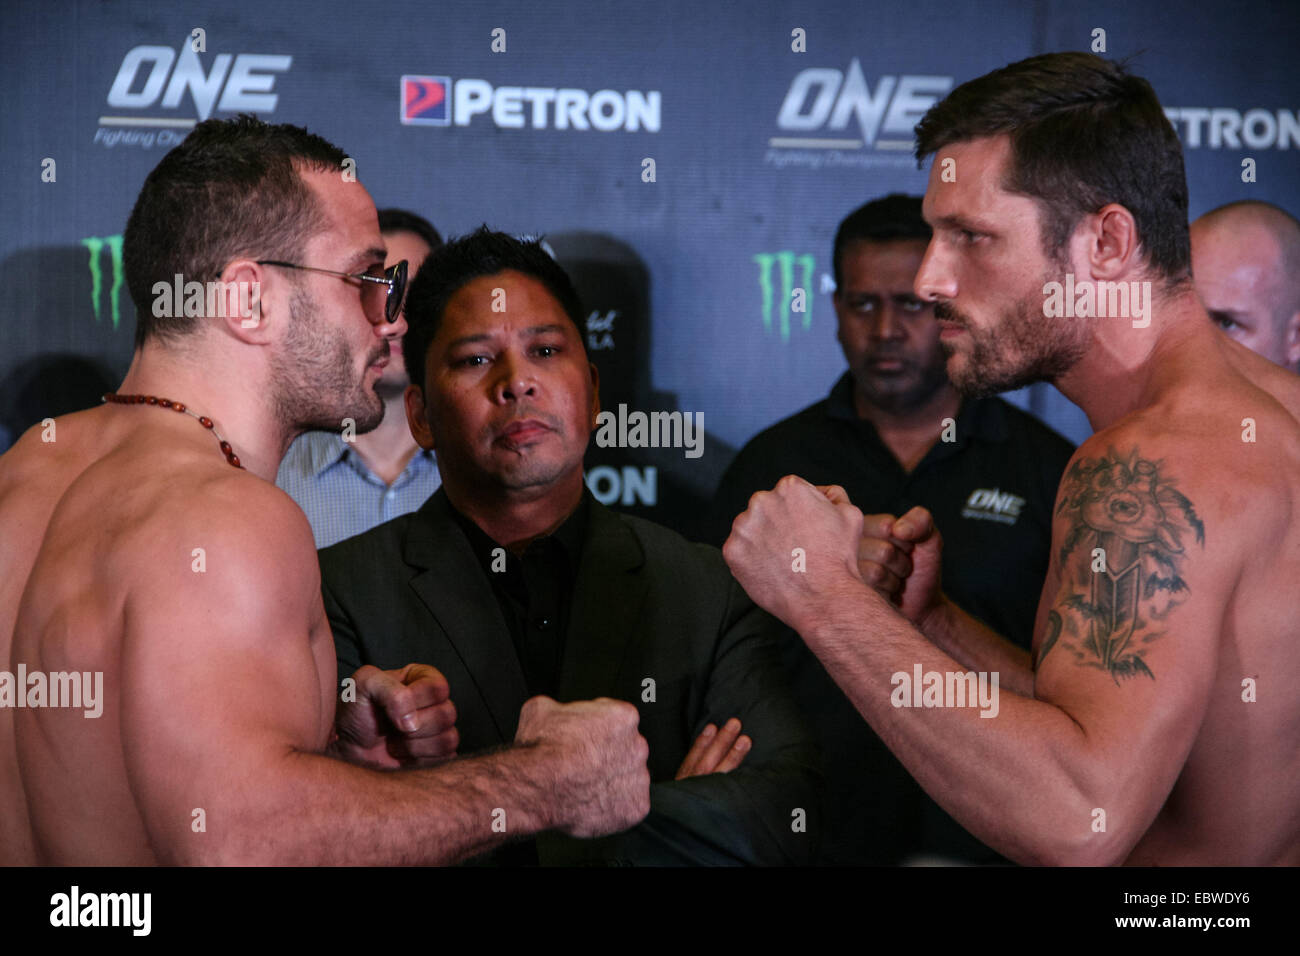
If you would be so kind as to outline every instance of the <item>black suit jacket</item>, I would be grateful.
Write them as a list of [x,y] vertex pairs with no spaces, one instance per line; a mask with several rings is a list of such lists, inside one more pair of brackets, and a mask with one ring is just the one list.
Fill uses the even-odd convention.
[[[718,549],[689,542],[674,532],[644,520],[616,515],[593,500],[575,584],[563,654],[558,698],[564,702],[606,696],[638,706],[641,732],[649,743],[652,811],[641,825],[617,836],[587,842],[547,833],[536,841],[541,863],[805,863],[811,858],[820,810],[820,758],[780,670],[780,651],[790,632],[751,602],[726,569]],[[340,680],[367,663],[387,670],[415,662],[432,664],[448,678],[455,707],[462,756],[513,742],[527,690],[515,647],[489,583],[441,489],[420,509],[321,551],[322,591],[336,646]],[[739,769],[676,782],[672,778],[694,739],[708,721],[720,725],[735,715],[754,745]]]

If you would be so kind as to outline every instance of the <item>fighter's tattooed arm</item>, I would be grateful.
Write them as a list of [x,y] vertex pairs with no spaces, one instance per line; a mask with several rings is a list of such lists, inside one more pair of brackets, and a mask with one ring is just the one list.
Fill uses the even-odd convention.
[[1057,558],[1065,575],[1055,608],[1050,612],[1035,666],[1041,666],[1051,651],[1071,656],[1079,666],[1103,669],[1115,680],[1142,675],[1156,679],[1145,658],[1147,646],[1167,635],[1163,623],[1171,610],[1186,600],[1190,591],[1180,573],[1189,545],[1204,547],[1205,529],[1191,501],[1176,489],[1176,482],[1159,461],[1147,460],[1136,447],[1124,456],[1112,449],[1100,459],[1077,459],[1063,478],[1057,514],[1070,525]]

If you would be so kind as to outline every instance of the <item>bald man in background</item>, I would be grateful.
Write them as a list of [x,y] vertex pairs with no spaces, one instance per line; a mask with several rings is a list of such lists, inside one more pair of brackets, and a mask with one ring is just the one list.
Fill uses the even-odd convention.
[[1190,225],[1193,277],[1200,299],[1213,320],[1234,339],[1264,357],[1294,372],[1300,370],[1300,221],[1278,207],[1262,201],[1248,200],[1229,203],[1205,214]]

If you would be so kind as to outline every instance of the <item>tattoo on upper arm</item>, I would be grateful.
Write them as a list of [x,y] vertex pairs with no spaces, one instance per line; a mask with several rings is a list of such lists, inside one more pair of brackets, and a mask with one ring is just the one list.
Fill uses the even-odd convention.
[[1180,573],[1191,536],[1204,547],[1204,527],[1191,502],[1174,487],[1175,481],[1162,471],[1162,462],[1141,458],[1136,448],[1125,457],[1111,449],[1105,458],[1077,460],[1064,477],[1058,515],[1067,517],[1071,524],[1058,556],[1069,590],[1050,613],[1038,660],[1039,665],[1056,645],[1065,648],[1080,665],[1106,670],[1115,681],[1141,674],[1155,679],[1144,658],[1145,646],[1165,635],[1161,622],[1188,596],[1188,588]]

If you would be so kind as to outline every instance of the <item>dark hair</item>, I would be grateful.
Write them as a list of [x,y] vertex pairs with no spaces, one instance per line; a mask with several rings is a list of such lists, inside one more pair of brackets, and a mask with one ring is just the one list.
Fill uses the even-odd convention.
[[[418,214],[399,208],[389,208],[378,211],[379,230],[383,234],[390,234],[398,232],[409,232],[421,238],[432,250],[440,247],[443,243],[442,237],[430,222]],[[411,263],[413,267],[420,263]]]
[[302,128],[286,124],[269,125],[247,114],[232,120],[208,120],[197,124],[184,141],[169,152],[147,177],[127,223],[123,241],[124,274],[137,312],[135,343],[137,348],[150,338],[175,339],[198,329],[199,319],[183,316],[157,317],[152,314],[153,287],[158,281],[172,283],[175,274],[204,283],[218,280],[224,267],[238,256],[296,261],[307,241],[325,226],[312,191],[300,177],[300,169],[339,170],[347,155],[339,148]]
[[960,85],[927,112],[916,128],[918,162],[949,144],[1009,133],[1012,153],[1002,188],[1038,199],[1046,254],[1056,259],[1082,217],[1109,203],[1119,203],[1132,213],[1143,252],[1150,267],[1172,285],[1185,281],[1191,275],[1187,188],[1181,145],[1150,84],[1118,64],[1088,53],[1068,52],[1030,57]]
[[424,389],[427,352],[436,335],[448,302],[465,285],[477,278],[511,270],[530,276],[544,285],[577,328],[580,340],[585,341],[585,325],[581,304],[567,273],[546,251],[540,241],[519,239],[504,233],[492,231],[484,224],[472,234],[452,239],[429,255],[408,290],[405,307],[408,330],[403,341],[405,362],[412,384]]
[[922,197],[895,193],[867,203],[850,213],[840,224],[834,240],[833,255],[833,272],[837,289],[842,285],[842,260],[845,249],[850,243],[858,241],[931,240],[932,230],[922,217]]

